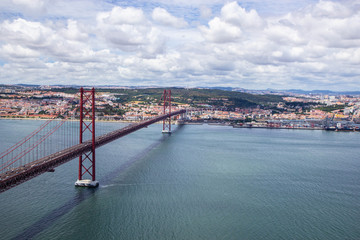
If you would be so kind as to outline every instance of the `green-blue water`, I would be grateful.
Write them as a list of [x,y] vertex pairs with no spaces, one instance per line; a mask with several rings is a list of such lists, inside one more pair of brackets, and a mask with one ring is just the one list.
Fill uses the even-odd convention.
[[[45,173],[0,195],[0,239],[166,239],[350,239],[360,239],[360,133],[290,130],[258,129],[235,129],[230,127],[202,125],[187,125],[175,130],[171,136],[162,136],[160,125],[156,124],[138,131],[97,149],[97,179],[101,182],[98,189],[83,189],[73,187],[77,177],[77,159],[56,168],[55,173]],[[0,152],[38,126],[43,122],[31,121],[0,120]],[[124,124],[106,123],[115,129]]]

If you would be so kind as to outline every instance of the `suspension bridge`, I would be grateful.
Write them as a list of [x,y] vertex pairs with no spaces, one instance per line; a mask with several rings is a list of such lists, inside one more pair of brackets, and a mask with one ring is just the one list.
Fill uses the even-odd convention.
[[[163,121],[163,133],[171,133],[171,117],[182,116],[186,113],[185,109],[171,111],[171,90],[165,90],[161,100],[163,104],[162,114],[150,119],[128,125],[126,127],[102,134],[96,134],[95,130],[96,122],[95,89],[87,90],[80,88],[79,111],[79,120],[72,118],[60,120],[51,119],[46,121],[37,129],[8,149],[0,154],[0,192],[5,191],[46,172],[54,172],[54,168],[78,157],[79,159],[79,166],[78,177],[75,185],[83,187],[95,187],[99,184],[96,180],[96,172],[95,149],[119,138],[157,122]],[[73,114],[75,115],[77,111],[74,109]],[[77,137],[79,142],[75,142]]]

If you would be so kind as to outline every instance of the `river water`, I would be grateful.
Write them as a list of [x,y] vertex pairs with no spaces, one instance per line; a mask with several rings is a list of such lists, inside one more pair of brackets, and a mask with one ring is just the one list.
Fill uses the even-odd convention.
[[[101,183],[98,189],[85,189],[73,187],[77,177],[77,159],[58,167],[54,173],[46,173],[5,192],[0,194],[0,239],[191,239],[356,239],[360,238],[360,133],[273,129],[245,129],[208,125],[187,125],[175,128],[171,136],[161,135],[161,125],[154,124],[97,149],[97,179]],[[41,125],[42,121],[0,120],[0,152]],[[121,123],[104,123],[109,127],[115,129],[126,125]]]

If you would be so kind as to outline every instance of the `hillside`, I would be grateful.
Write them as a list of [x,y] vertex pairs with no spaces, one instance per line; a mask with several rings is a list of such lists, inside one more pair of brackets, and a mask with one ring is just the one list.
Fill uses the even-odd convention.
[[[228,109],[233,109],[237,107],[246,108],[246,107],[267,106],[283,101],[281,96],[273,95],[257,95],[239,92],[213,89],[195,89],[171,88],[173,103],[185,104],[189,104],[192,106],[199,107],[204,106],[225,107]],[[147,89],[100,89],[97,91],[104,91],[114,93],[117,98],[117,101],[123,103],[133,101],[142,101],[146,103],[155,102],[159,102],[164,89],[160,88],[149,88]]]
[[[210,106],[220,108],[225,108],[229,110],[233,110],[236,108],[246,108],[260,106],[264,107],[267,106],[273,106],[279,102],[283,101],[282,97],[278,95],[262,94],[253,94],[241,92],[216,89],[212,89],[194,88],[190,89],[180,88],[171,88],[172,94],[172,100],[174,104],[188,104],[194,107],[208,107]],[[143,102],[144,104],[157,103],[159,102],[163,94],[164,88],[152,88],[130,89],[108,88],[97,88],[97,92],[103,92],[110,93],[116,97],[116,102],[121,103],[126,103],[135,101],[138,102]],[[74,94],[79,92],[79,88],[75,87],[66,87],[62,88],[53,88],[46,91],[70,93]]]

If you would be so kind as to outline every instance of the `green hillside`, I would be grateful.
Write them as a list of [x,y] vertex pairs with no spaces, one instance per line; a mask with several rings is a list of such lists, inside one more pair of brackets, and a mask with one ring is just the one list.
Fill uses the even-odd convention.
[[[171,88],[172,94],[172,102],[180,104],[189,104],[195,107],[205,107],[209,106],[216,107],[223,107],[230,110],[237,108],[243,108],[261,106],[270,106],[282,101],[282,97],[277,95],[258,95],[233,91],[229,91],[214,89],[202,89],[194,88],[190,89],[178,88]],[[97,88],[97,92],[106,92],[113,93],[117,99],[116,102],[123,103],[134,101],[139,101],[150,104],[151,103],[158,103],[160,100],[164,90],[163,88],[126,89],[101,88]],[[62,88],[58,89],[53,89],[50,91],[56,91],[70,93],[75,93],[79,91],[77,88]]]
[[[225,107],[228,109],[233,109],[237,107],[245,108],[244,107],[268,106],[283,101],[281,96],[273,95],[257,95],[239,92],[210,89],[195,89],[171,88],[173,102],[185,104],[190,104],[191,106],[198,107],[210,105],[216,107]],[[159,102],[163,93],[164,89],[160,88],[149,88],[145,89],[100,89],[97,91],[104,91],[114,93],[117,98],[117,101],[123,103],[133,101],[142,101],[148,103],[155,102]]]

